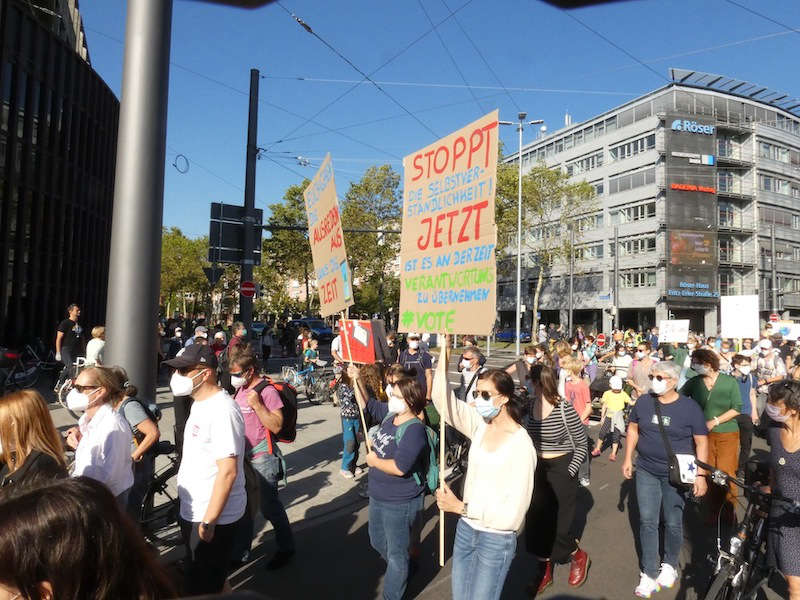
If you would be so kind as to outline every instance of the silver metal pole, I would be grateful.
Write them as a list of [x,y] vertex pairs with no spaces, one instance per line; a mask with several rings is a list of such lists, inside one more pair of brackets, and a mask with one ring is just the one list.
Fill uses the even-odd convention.
[[515,350],[517,356],[520,356],[521,314],[520,310],[521,300],[521,249],[522,227],[522,143],[523,121],[526,115],[520,114],[518,129],[519,135],[519,151],[518,162],[519,166],[518,179],[518,202],[517,235],[517,257],[516,302],[516,327]]
[[574,230],[574,223],[570,223],[570,249],[569,272],[569,282],[568,305],[568,334],[571,338],[573,330],[573,304],[574,282],[574,243],[575,239]]
[[128,0],[122,90],[119,122],[107,306],[107,346],[105,353],[107,363],[126,368],[130,381],[138,387],[143,398],[154,401],[156,384],[156,323],[159,301],[161,245],[171,30],[172,0]]
[[613,275],[614,279],[612,287],[613,293],[613,305],[615,309],[615,314],[613,315],[613,329],[617,329],[619,324],[619,257],[618,228],[616,225],[614,228],[614,273]]
[[777,270],[776,259],[776,251],[775,228],[774,223],[771,227],[771,274],[772,292],[771,296],[772,300],[772,313],[779,313],[778,286]]
[[[255,242],[255,198],[256,166],[258,151],[257,137],[258,133],[258,104],[260,75],[258,69],[250,69],[250,87],[246,163],[244,202],[244,223],[243,256],[241,267],[241,282],[252,281],[253,273],[253,254]],[[251,326],[253,314],[253,298],[239,294],[240,319],[249,331]]]

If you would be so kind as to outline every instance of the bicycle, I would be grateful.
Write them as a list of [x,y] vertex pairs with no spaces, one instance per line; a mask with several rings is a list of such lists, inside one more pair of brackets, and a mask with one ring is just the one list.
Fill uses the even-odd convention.
[[75,361],[72,365],[65,366],[63,370],[72,369],[70,374],[55,390],[56,396],[58,401],[61,405],[71,416],[77,420],[80,418],[80,415],[72,411],[68,406],[67,399],[69,392],[73,389],[75,380],[81,371],[86,365],[86,361],[84,357],[77,357]]
[[319,404],[332,400],[332,384],[335,380],[334,370],[329,367],[315,370],[312,366],[302,370],[298,370],[292,367],[282,367],[282,379],[297,389],[303,387],[307,399],[314,404]]
[[38,361],[30,359],[26,359],[24,353],[10,350],[6,348],[0,348],[0,388],[6,393],[19,389],[30,388],[34,386],[38,380],[40,373]]
[[767,538],[767,526],[771,502],[778,501],[788,505],[788,510],[796,514],[800,514],[800,502],[775,493],[766,493],[758,486],[748,484],[697,459],[696,464],[709,472],[713,484],[725,487],[732,483],[744,491],[747,502],[744,515],[736,531],[730,539],[727,551],[722,546],[721,540],[722,536],[720,523],[718,522],[717,544],[718,552],[713,579],[705,595],[705,600],[755,600],[763,589],[775,571],[774,567],[768,565],[765,547]]
[[155,456],[167,456],[168,464],[156,470],[144,496],[141,506],[139,507],[138,522],[145,537],[153,543],[165,545],[170,543],[175,535],[175,526],[178,522],[179,510],[179,499],[177,493],[176,479],[179,466],[179,461],[174,444],[168,441],[162,441],[156,445]]

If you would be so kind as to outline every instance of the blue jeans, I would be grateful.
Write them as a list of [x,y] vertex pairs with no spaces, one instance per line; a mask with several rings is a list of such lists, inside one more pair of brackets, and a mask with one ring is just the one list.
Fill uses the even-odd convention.
[[406,590],[409,565],[409,548],[412,529],[420,518],[423,506],[423,496],[421,495],[408,501],[396,503],[386,502],[370,498],[369,505],[369,533],[371,545],[387,563],[383,586],[383,600],[401,600]]
[[361,427],[360,420],[342,417],[343,442],[342,469],[344,471],[354,472],[357,465],[360,444],[357,435]]
[[452,578],[452,588],[453,600],[496,600],[500,597],[508,570],[515,555],[517,537],[515,533],[506,534],[478,531],[461,519],[458,523],[456,530],[453,553]]
[[683,543],[683,513],[685,502],[683,495],[669,483],[668,476],[656,476],[638,468],[635,477],[637,500],[640,516],[641,569],[644,573],[653,578],[658,576],[660,569],[659,550],[659,524],[661,511],[663,510],[665,533],[663,562],[677,569],[680,551]]
[[[264,454],[250,461],[258,477],[261,515],[271,523],[274,529],[278,550],[285,552],[293,552],[295,548],[293,535],[285,509],[278,495],[278,484],[282,476],[282,462],[279,448],[275,444],[273,448],[274,454]],[[250,549],[253,536],[255,523],[248,509],[240,522],[233,554],[234,558],[239,559],[245,558]]]

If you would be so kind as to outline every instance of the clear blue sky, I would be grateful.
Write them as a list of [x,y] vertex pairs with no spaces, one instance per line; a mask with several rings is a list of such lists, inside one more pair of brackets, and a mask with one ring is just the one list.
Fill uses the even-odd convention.
[[[320,36],[368,74],[430,30],[412,46],[372,76],[402,107],[369,84],[363,84],[318,115],[315,125],[289,113],[308,118],[354,84],[293,79],[361,80],[360,75],[300,26],[277,3],[253,12],[190,0],[174,0],[164,221],[192,236],[208,233],[209,202],[243,203],[249,71],[253,67],[262,73],[258,140],[276,162],[265,159],[258,163],[256,203],[261,208],[280,200],[286,187],[313,175],[327,151],[333,155],[339,195],[371,165],[388,163],[401,172],[400,158],[498,107],[502,119],[515,120],[519,105],[532,118],[543,118],[552,132],[563,126],[566,111],[578,122],[666,83],[667,69],[672,66],[716,73],[751,81],[794,95],[800,95],[800,2],[781,0],[734,0],[781,23],[772,23],[723,0],[637,0],[572,11],[576,17],[655,70],[655,74],[554,7],[534,0],[410,0],[389,3],[361,0],[284,0],[282,5],[302,18]],[[119,97],[121,89],[126,3],[120,0],[83,0],[81,7],[93,66]],[[189,173],[181,174],[171,166],[179,152],[191,161]],[[515,150],[518,141],[512,127],[500,131],[507,150]],[[425,14],[437,25],[452,12],[457,14],[437,27],[439,40]],[[506,86],[527,89],[504,93],[496,79]],[[299,165],[294,156],[310,158],[310,166]],[[404,113],[403,107],[415,114],[426,126]],[[531,140],[537,131],[529,128],[524,139]],[[463,81],[470,83],[478,102]]]

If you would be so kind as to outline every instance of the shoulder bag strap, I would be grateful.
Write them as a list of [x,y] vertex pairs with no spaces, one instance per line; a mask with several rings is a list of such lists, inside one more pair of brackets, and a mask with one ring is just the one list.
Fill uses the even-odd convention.
[[561,418],[566,430],[572,446],[573,452],[577,450],[576,445],[568,424],[566,417],[565,410],[564,406],[565,400],[561,400],[559,403],[560,408],[560,412]]
[[669,459],[671,459],[675,456],[668,438],[665,431],[662,421],[662,416],[660,402],[658,398],[654,396],[654,402],[655,410],[657,417],[658,426],[666,449],[668,454]]

